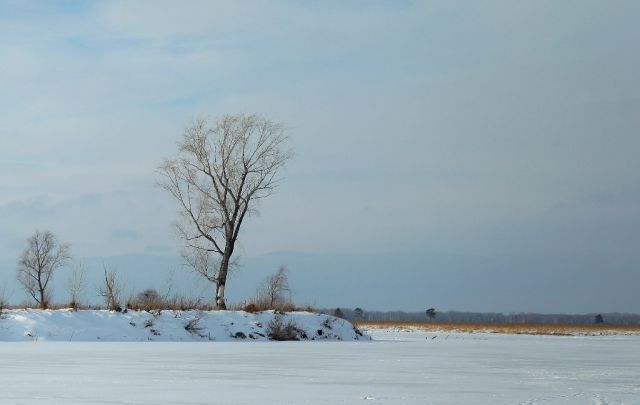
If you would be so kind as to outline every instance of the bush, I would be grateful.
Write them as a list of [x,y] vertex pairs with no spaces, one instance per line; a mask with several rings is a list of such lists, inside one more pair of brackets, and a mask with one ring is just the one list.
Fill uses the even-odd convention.
[[179,310],[183,311],[188,310],[197,310],[206,311],[214,309],[214,307],[211,303],[206,301],[201,298],[197,297],[186,297],[175,295],[165,300],[165,309],[174,310]]
[[131,295],[127,300],[126,307],[132,310],[154,312],[154,311],[169,310],[181,311],[192,310],[202,310],[204,311],[213,309],[212,304],[198,297],[186,297],[175,294],[171,296],[163,296],[154,289],[147,289],[135,295]]
[[284,318],[282,314],[276,314],[267,326],[267,334],[269,339],[277,341],[295,341],[300,340],[300,337],[305,337],[305,334],[291,319],[285,323]]
[[258,307],[253,303],[248,303],[250,304],[245,305],[243,309],[246,312],[251,313],[255,313],[260,311]]
[[156,290],[152,289],[147,289],[137,294],[135,297],[128,298],[130,299],[127,302],[127,308],[135,310],[140,310],[149,311],[161,309],[165,309],[167,305],[164,300]]

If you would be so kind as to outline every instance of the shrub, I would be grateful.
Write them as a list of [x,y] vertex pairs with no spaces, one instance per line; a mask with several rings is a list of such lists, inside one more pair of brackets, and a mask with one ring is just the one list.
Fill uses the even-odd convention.
[[269,339],[277,341],[297,341],[306,334],[291,320],[285,322],[282,314],[276,314],[267,326],[267,334]]
[[253,303],[248,303],[250,304],[245,305],[243,309],[246,312],[251,313],[255,313],[260,311],[257,306]]
[[213,305],[199,297],[186,297],[174,295],[172,297],[165,300],[165,309],[178,310],[184,311],[187,310],[202,310],[204,311],[213,309]]
[[151,311],[153,310],[164,309],[168,306],[158,292],[154,289],[147,289],[137,294],[135,297],[129,298],[127,304],[127,308],[137,310]]
[[210,310],[213,308],[210,302],[208,302],[199,297],[186,297],[175,294],[170,296],[167,295],[163,296],[154,289],[147,289],[135,295],[131,295],[126,302],[126,307],[132,310],[154,312],[158,312],[162,310],[184,311],[189,310]]

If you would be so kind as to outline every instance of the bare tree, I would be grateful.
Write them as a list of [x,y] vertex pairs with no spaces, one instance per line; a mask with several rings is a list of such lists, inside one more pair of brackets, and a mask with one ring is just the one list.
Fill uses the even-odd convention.
[[48,290],[49,284],[54,273],[57,269],[63,266],[70,258],[70,244],[59,243],[55,235],[48,231],[41,232],[36,230],[36,233],[28,239],[28,246],[23,252],[18,263],[18,280],[29,296],[31,296],[42,309],[46,309],[50,301],[50,293]]
[[4,283],[0,285],[0,319],[4,318],[3,317],[3,312],[9,305],[9,298],[11,294],[7,294],[6,287]]
[[103,266],[104,276],[103,284],[98,289],[98,295],[104,298],[106,304],[109,310],[118,311],[120,307],[119,307],[121,295],[121,284],[118,275],[117,270],[113,269],[108,269],[107,266]]
[[292,154],[285,148],[286,138],[283,125],[269,121],[256,115],[227,115],[212,123],[204,119],[199,119],[186,129],[182,139],[178,144],[178,153],[176,157],[165,160],[158,169],[161,176],[158,184],[178,201],[182,218],[177,227],[179,234],[186,242],[185,258],[195,271],[216,286],[216,308],[226,310],[225,289],[229,269],[240,230],[246,216],[255,211],[257,202],[272,194],[277,183],[276,175]]
[[70,295],[70,300],[69,304],[72,309],[77,310],[80,304],[80,299],[83,292],[86,286],[86,269],[84,264],[81,262],[74,267],[71,275],[68,281],[68,291]]
[[282,309],[291,304],[292,291],[289,286],[288,279],[288,274],[285,267],[281,266],[275,273],[267,277],[262,286],[257,292],[256,303],[257,307],[272,309]]

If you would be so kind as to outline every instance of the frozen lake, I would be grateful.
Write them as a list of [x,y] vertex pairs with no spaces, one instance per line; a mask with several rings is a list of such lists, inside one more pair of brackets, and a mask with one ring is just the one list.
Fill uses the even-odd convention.
[[576,404],[640,404],[640,336],[578,337],[556,337],[442,334],[393,334],[377,333],[374,342],[250,342],[163,343],[159,342],[129,343],[36,342],[0,343],[1,404],[335,404]]

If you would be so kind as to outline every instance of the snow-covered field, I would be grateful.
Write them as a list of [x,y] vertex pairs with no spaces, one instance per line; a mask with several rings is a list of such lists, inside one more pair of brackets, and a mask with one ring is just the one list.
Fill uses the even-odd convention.
[[0,343],[0,404],[361,404],[640,404],[640,336],[557,337],[480,334],[403,333],[396,330],[371,330],[373,341],[336,341],[270,342],[250,339],[216,342],[201,339],[197,342],[78,342],[35,340]]

